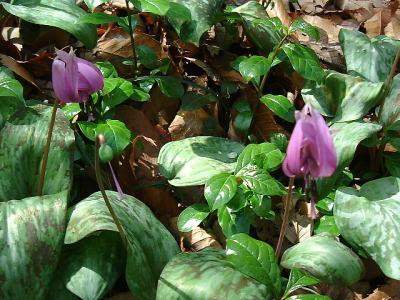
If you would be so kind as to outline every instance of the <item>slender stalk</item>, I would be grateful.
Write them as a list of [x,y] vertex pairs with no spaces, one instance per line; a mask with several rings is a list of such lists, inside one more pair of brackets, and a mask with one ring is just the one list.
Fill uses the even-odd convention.
[[294,180],[295,178],[293,175],[289,180],[288,193],[286,197],[283,197],[284,201],[284,213],[283,220],[277,245],[275,253],[277,258],[279,258],[283,242],[284,237],[287,229],[289,218],[290,208],[292,200],[292,192],[294,184]]
[[[287,37],[288,37],[287,33],[281,40],[277,46],[274,50],[271,57],[271,64],[272,64],[279,51]],[[259,93],[261,97],[266,83],[266,81],[269,73],[269,69],[268,72],[264,75],[260,85],[259,88]]]
[[135,74],[138,68],[138,62],[136,50],[134,37],[133,35],[131,13],[129,6],[129,2],[130,1],[126,0],[125,1],[128,17],[129,34],[130,36],[131,45],[133,56],[133,65],[132,69]]
[[36,192],[37,196],[42,196],[45,179],[47,165],[50,148],[51,141],[54,127],[57,110],[59,102],[59,98],[56,98],[54,102],[51,117],[49,122],[49,126],[48,130],[46,143],[43,152],[41,167],[39,177],[39,179]]
[[99,143],[98,138],[96,138],[95,151],[95,169],[96,179],[104,200],[112,218],[117,227],[117,228],[122,240],[125,247],[127,246],[126,238],[125,233],[121,224],[113,209],[106,193],[105,190],[102,179],[100,166],[99,153],[98,155],[99,147]]

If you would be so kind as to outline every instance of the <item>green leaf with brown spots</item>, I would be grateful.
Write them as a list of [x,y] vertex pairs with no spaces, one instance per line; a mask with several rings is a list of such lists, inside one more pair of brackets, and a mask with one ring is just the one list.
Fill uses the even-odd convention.
[[336,193],[334,211],[335,221],[343,238],[352,245],[362,249],[372,257],[380,267],[385,275],[396,280],[400,280],[400,248],[397,246],[400,239],[400,224],[398,220],[400,213],[400,179],[396,177],[387,177],[371,181],[364,184],[359,191],[352,188],[340,188]]
[[[169,232],[157,219],[146,205],[132,196],[124,195],[122,199],[119,199],[119,194],[111,191],[107,191],[107,195],[115,212],[121,223],[126,235],[128,244],[127,251],[126,280],[129,287],[135,296],[140,299],[147,300],[154,299],[159,276],[166,263],[179,251],[176,241]],[[108,211],[101,193],[97,192],[77,204],[69,210],[69,220],[65,240],[66,244],[74,243],[100,230],[107,230],[118,231]]]
[[[51,114],[52,108],[48,106],[40,105],[36,105],[17,112],[5,125],[0,132],[0,202],[15,199],[22,199],[28,197],[35,196],[44,146],[47,138],[48,125]],[[71,188],[74,135],[67,120],[61,110],[58,110],[50,148],[44,187],[43,194],[55,194]]]
[[12,200],[0,203],[0,299],[8,300],[17,299],[43,299],[50,288],[50,284],[57,265],[62,246],[65,229],[65,220],[68,192],[66,190],[61,193],[39,197],[33,197],[20,200]]
[[176,256],[167,264],[162,273],[158,282],[157,295],[156,300],[201,300],[218,299],[241,300],[245,299],[264,300],[272,300],[272,292],[268,290],[266,286],[247,276],[234,268],[226,259],[225,251],[213,249],[208,249],[200,252],[192,253],[182,253]]

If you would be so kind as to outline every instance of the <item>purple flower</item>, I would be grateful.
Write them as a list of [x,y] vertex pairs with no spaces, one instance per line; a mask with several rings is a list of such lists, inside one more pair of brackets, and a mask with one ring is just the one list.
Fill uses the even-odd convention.
[[59,49],[56,57],[53,62],[52,67],[52,81],[55,94],[62,103],[77,102],[82,102],[88,99],[89,95],[103,88],[103,76],[98,68],[92,63],[80,58],[76,57],[72,50],[68,53]]
[[330,176],[335,172],[337,160],[335,148],[328,127],[323,118],[310,104],[306,104],[301,111],[296,111],[296,124],[290,139],[285,159],[282,166],[284,173],[288,176],[302,176],[323,177]]

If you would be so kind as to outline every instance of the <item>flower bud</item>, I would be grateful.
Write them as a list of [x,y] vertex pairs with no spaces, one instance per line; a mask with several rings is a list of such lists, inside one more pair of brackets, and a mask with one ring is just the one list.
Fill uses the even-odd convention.
[[296,124],[289,142],[285,159],[282,166],[284,173],[288,176],[305,176],[310,175],[313,177],[323,177],[330,176],[335,172],[337,163],[336,152],[328,127],[324,119],[310,104],[306,104],[301,111],[296,111]]
[[59,49],[56,57],[53,62],[52,67],[52,83],[55,94],[61,103],[78,102],[83,102],[88,99],[89,95],[103,88],[104,81],[103,76],[98,68],[90,62],[80,58],[76,57],[72,50],[68,53]]

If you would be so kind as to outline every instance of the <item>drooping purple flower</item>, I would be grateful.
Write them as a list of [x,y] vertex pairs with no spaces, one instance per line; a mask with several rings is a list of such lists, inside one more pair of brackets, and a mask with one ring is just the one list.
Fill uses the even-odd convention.
[[335,172],[337,160],[335,148],[328,128],[323,117],[309,104],[306,104],[301,111],[296,111],[296,124],[289,142],[285,159],[282,166],[284,173],[288,176],[302,176],[323,177],[330,176]]
[[52,65],[52,83],[55,94],[60,101],[64,103],[75,102],[83,102],[88,99],[89,95],[103,88],[104,81],[103,76],[98,68],[90,62],[80,58],[76,57],[72,50],[68,53],[59,49]]

